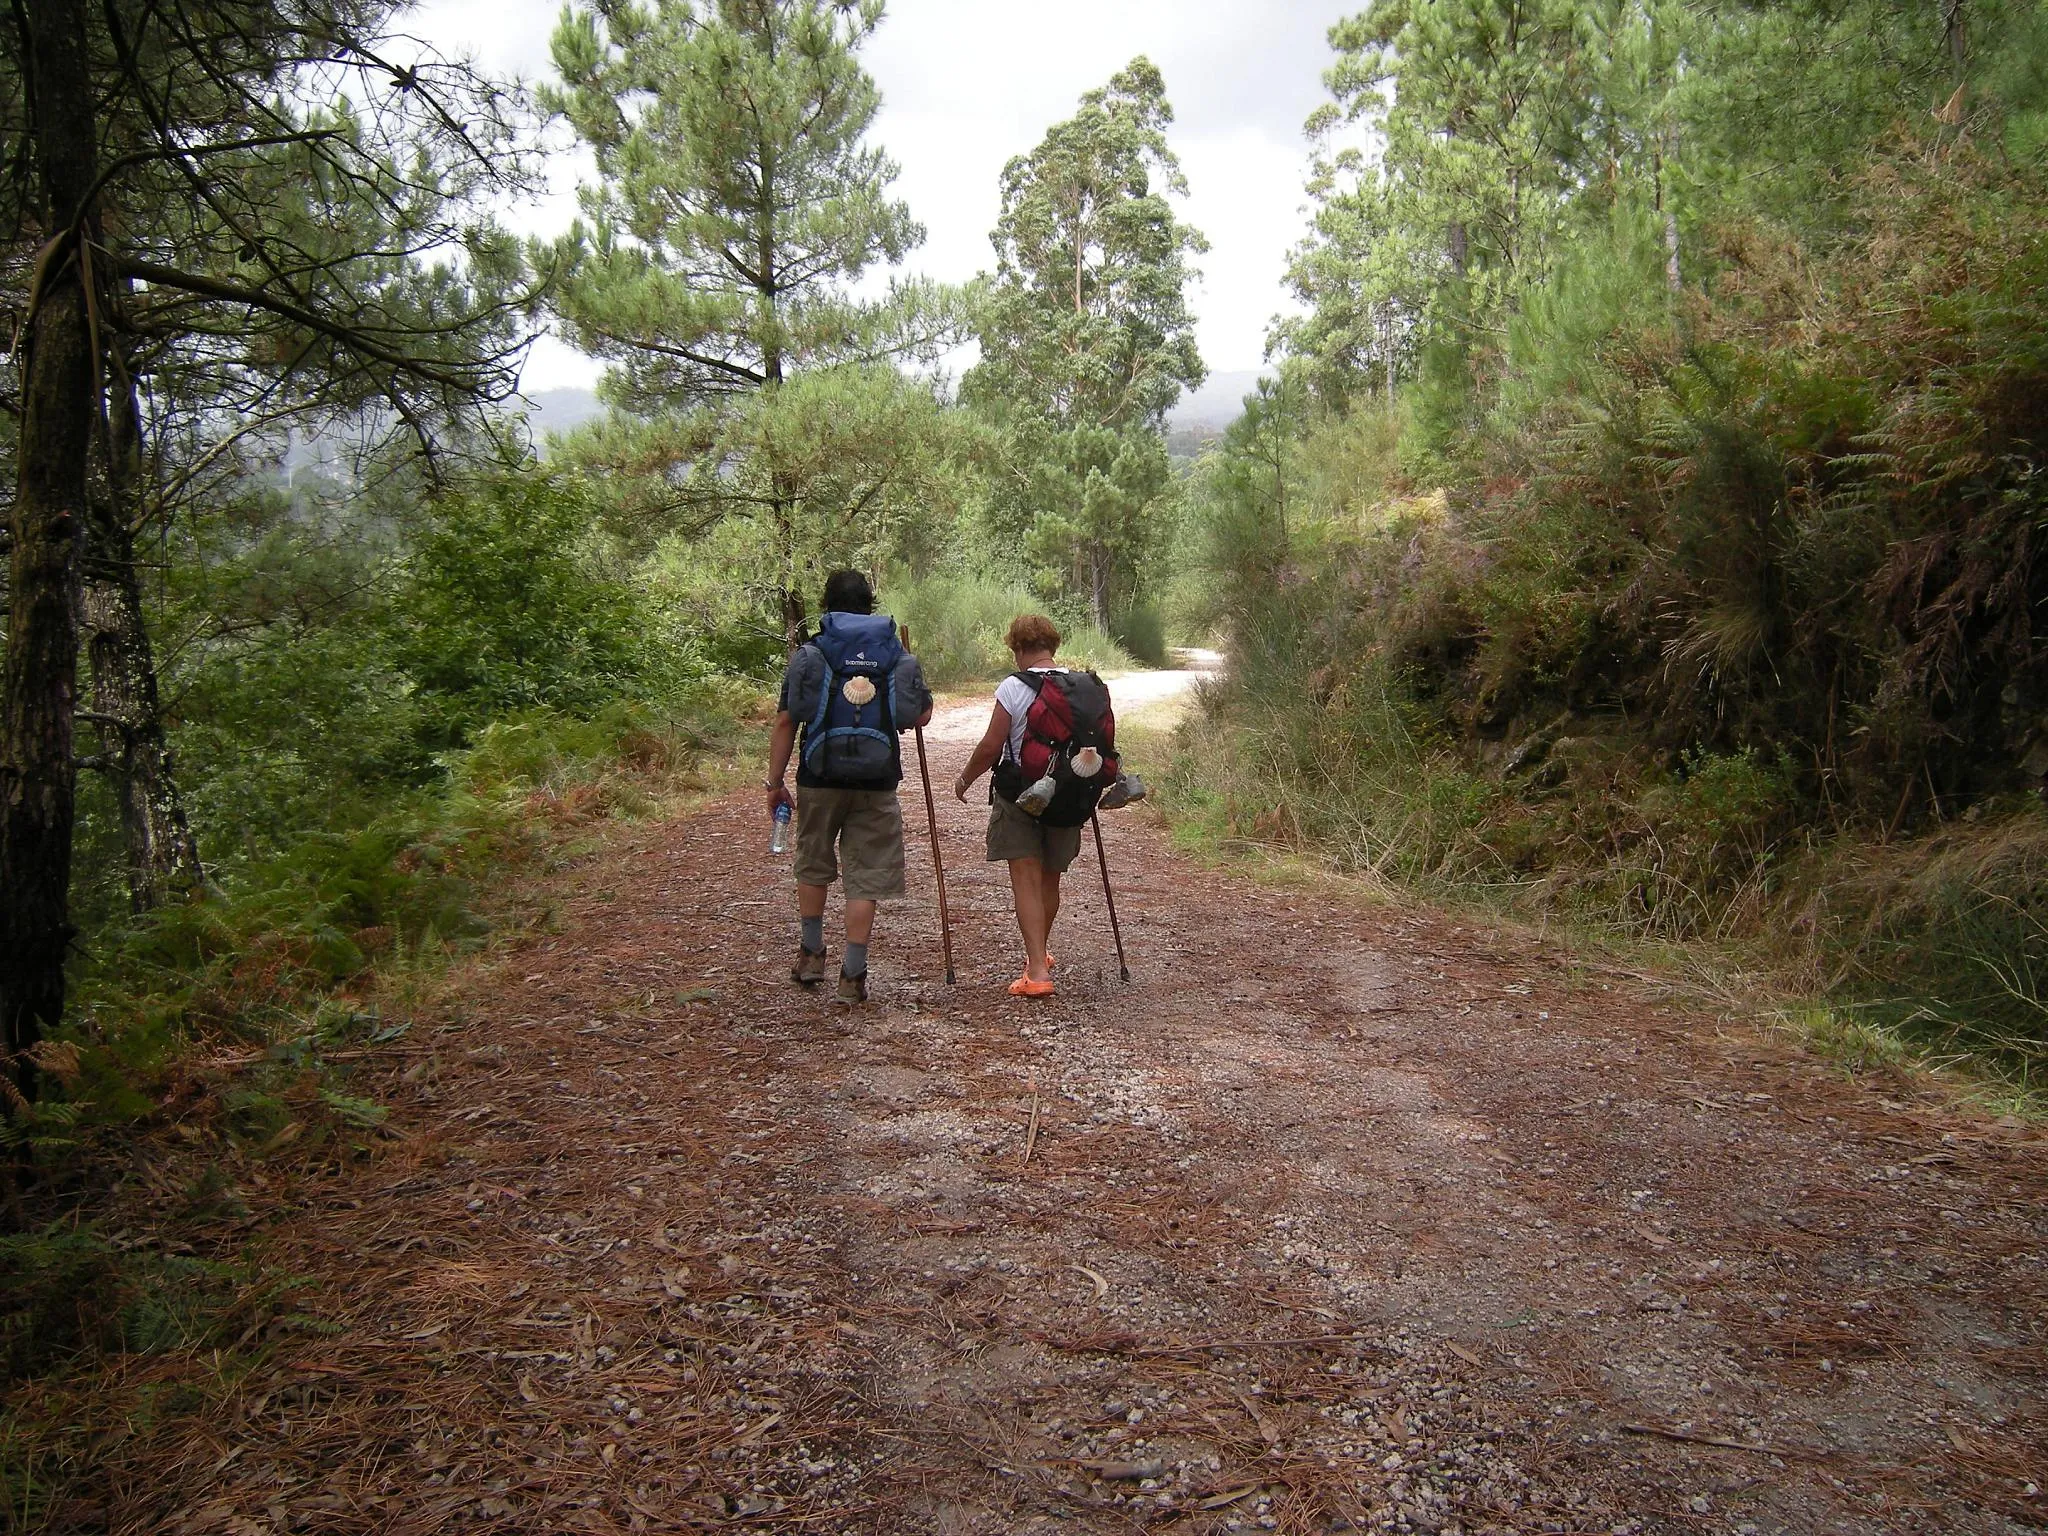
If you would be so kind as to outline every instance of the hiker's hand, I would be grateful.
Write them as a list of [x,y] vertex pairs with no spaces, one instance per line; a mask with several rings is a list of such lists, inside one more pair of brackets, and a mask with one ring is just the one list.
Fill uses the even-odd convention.
[[966,803],[968,789],[972,786],[964,774],[956,776],[953,786],[953,790],[957,800],[962,803]]
[[791,793],[785,785],[778,783],[768,789],[768,807],[771,817],[777,808],[786,805],[794,810],[795,802]]

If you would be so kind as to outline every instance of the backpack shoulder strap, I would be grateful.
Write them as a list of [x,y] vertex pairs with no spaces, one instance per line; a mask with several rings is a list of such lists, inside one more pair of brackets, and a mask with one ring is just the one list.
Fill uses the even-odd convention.
[[815,744],[823,734],[830,707],[837,671],[836,658],[825,642],[826,638],[822,632],[805,643],[807,647],[817,651],[824,664],[823,676],[820,681],[817,705],[806,731],[806,744]]

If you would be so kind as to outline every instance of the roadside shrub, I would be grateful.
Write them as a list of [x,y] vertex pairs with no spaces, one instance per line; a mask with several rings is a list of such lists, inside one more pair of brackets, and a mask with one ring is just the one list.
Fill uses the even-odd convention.
[[[1045,604],[1022,583],[969,575],[889,581],[881,592],[882,605],[911,630],[914,647],[933,687],[958,688],[998,679],[1012,670],[1013,660],[1002,642],[1010,621],[1021,613],[1045,611]],[[1052,614],[1064,634],[1058,657],[1062,664],[1108,671],[1130,669],[1134,660],[1126,650],[1091,624],[1075,624],[1065,614]]]
[[1128,608],[1118,615],[1113,625],[1114,638],[1118,646],[1134,660],[1153,667],[1165,666],[1167,659],[1166,625],[1159,608],[1149,603],[1139,603]]
[[499,712],[537,706],[582,712],[631,693],[656,662],[655,627],[632,588],[597,571],[584,544],[598,516],[590,489],[565,477],[532,474],[498,480],[441,504],[431,527],[417,544],[393,608],[398,657],[423,694],[444,743],[459,743],[469,728]]
[[1011,619],[1021,612],[1037,611],[1040,605],[1023,585],[972,575],[936,576],[886,584],[882,603],[909,631],[929,682],[936,687],[952,687],[999,677],[1009,670],[1012,662],[1001,640]]
[[[1960,141],[1935,156],[1881,150],[1850,174],[1852,220],[1821,236],[1745,214],[1697,230],[1683,290],[1666,286],[1661,221],[1626,203],[1572,241],[1512,317],[1501,345],[1424,344],[1392,408],[1376,398],[1307,423],[1287,451],[1227,439],[1193,484],[1208,570],[1224,616],[1232,676],[1207,695],[1213,714],[1166,786],[1224,836],[1298,846],[1335,865],[1594,920],[1626,935],[1736,943],[1814,976],[1861,1028],[1903,1029],[2035,1081],[2048,1039],[2048,839],[2037,797],[2048,785],[2048,325],[2048,180]],[[1287,540],[1277,539],[1278,463],[1289,465]]]
[[1798,962],[1861,1016],[1943,1052],[1978,1054],[2026,1090],[2048,1088],[2048,812],[2035,802],[2011,804],[1906,844],[1874,845],[1844,840],[1817,852],[1791,872],[1772,948],[1782,958]]

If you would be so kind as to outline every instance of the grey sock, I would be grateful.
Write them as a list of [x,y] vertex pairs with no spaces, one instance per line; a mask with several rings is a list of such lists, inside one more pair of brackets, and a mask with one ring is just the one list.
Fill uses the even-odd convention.
[[842,967],[842,974],[851,978],[857,978],[865,975],[867,971],[867,955],[868,945],[864,943],[857,944],[850,941],[845,946]]
[[824,927],[823,915],[815,917],[800,917],[801,937],[800,941],[803,949],[810,954],[822,954],[825,950]]

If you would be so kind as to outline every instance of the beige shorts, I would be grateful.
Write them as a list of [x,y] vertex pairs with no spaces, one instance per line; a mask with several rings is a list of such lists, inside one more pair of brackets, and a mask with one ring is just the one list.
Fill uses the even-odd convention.
[[986,858],[988,862],[1006,862],[1018,859],[1038,859],[1048,872],[1057,874],[1065,871],[1078,856],[1082,828],[1047,826],[1020,809],[1012,802],[998,795],[993,801],[988,825]]
[[905,895],[905,856],[902,820],[897,792],[812,787],[798,789],[794,875],[800,884],[830,886],[843,873],[847,900],[880,900]]

